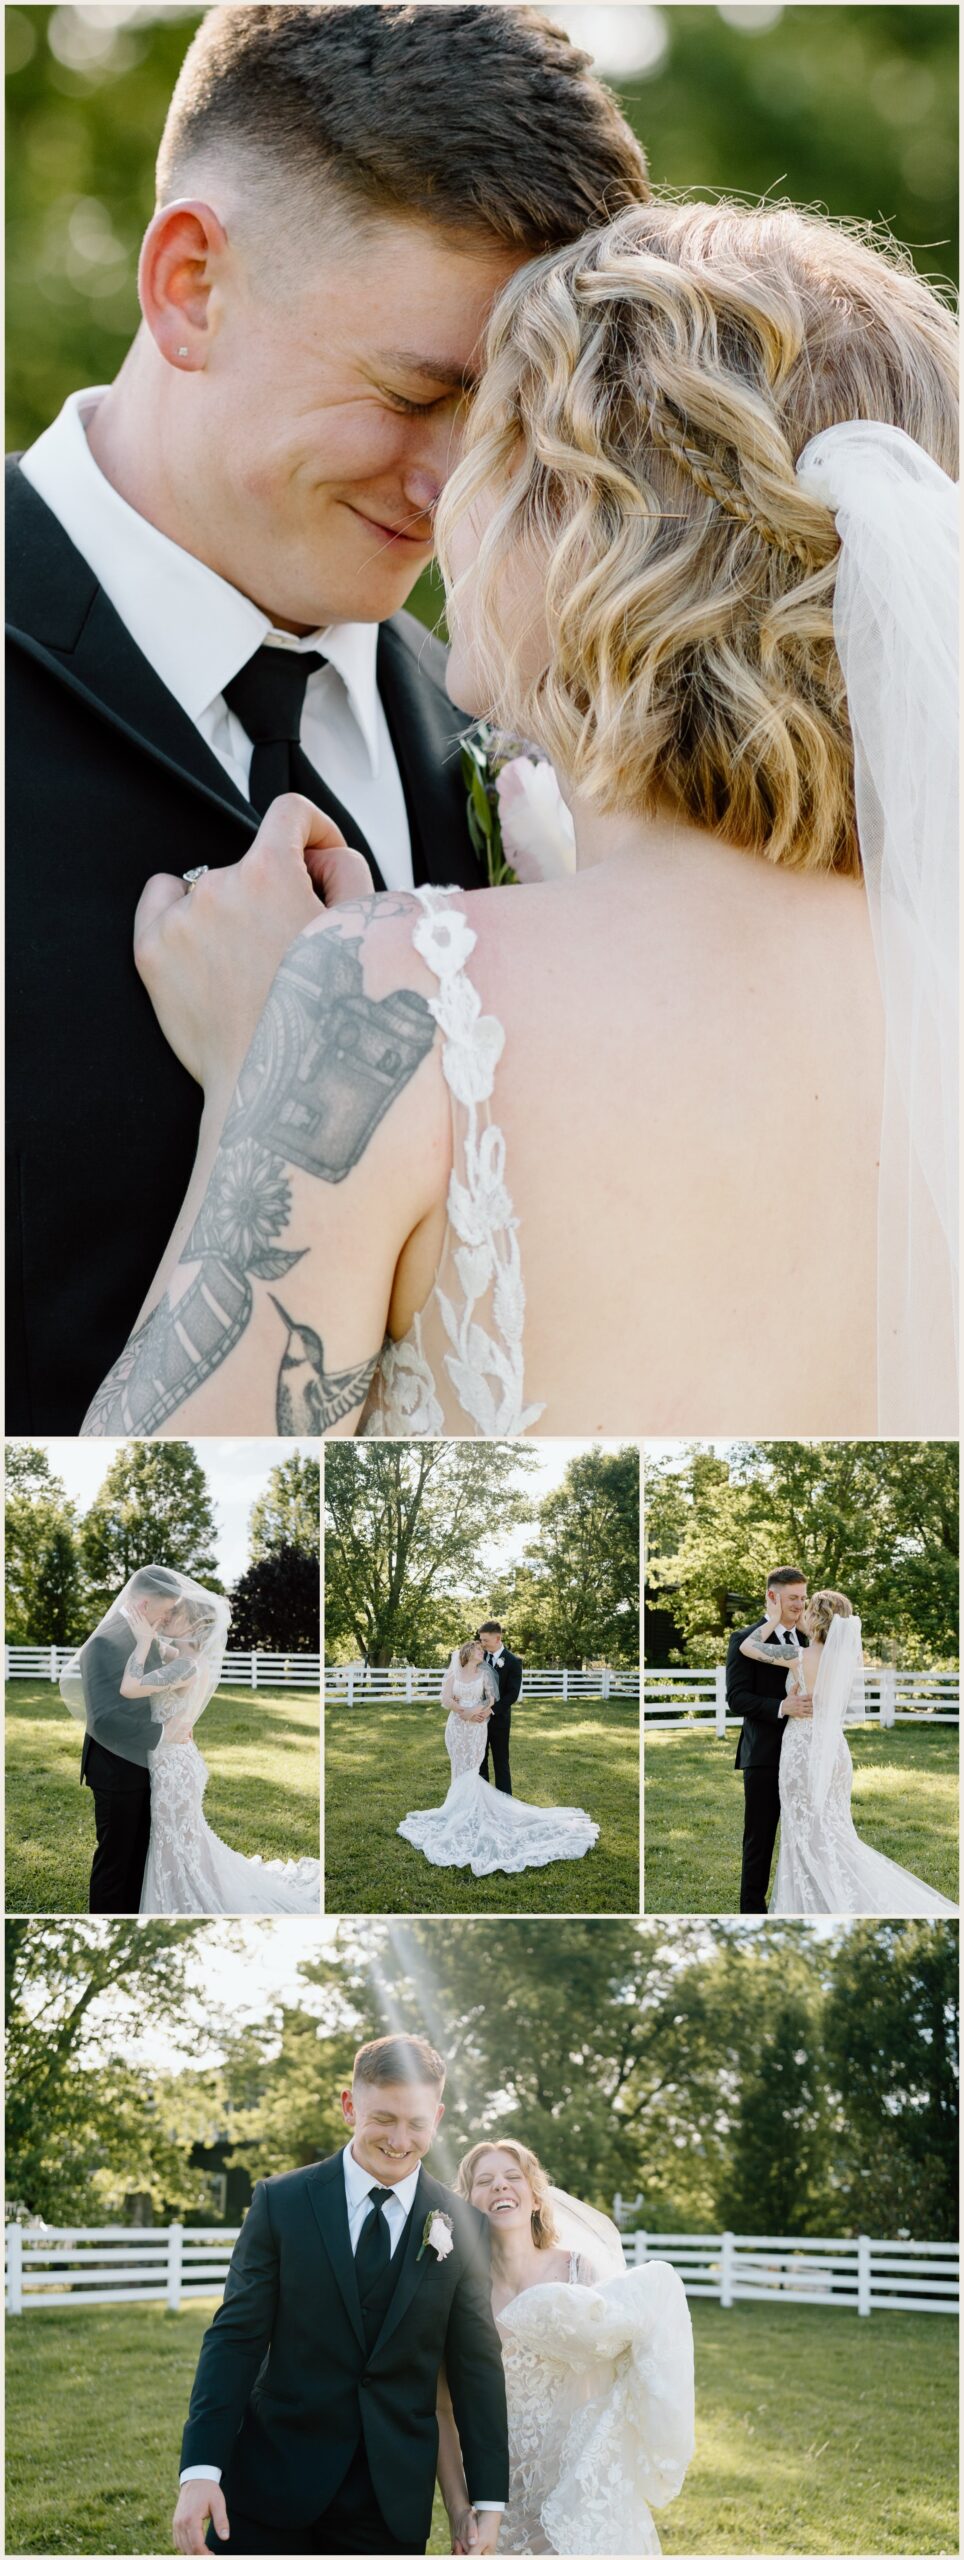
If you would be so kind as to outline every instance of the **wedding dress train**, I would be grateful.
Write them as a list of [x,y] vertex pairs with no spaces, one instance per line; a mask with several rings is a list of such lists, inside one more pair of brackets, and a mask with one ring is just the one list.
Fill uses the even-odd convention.
[[194,1741],[163,1743],[151,1759],[151,1831],[140,1905],[141,1914],[319,1914],[321,1861],[307,1857],[298,1861],[267,1861],[235,1851],[212,1831],[203,1814],[203,1799],[210,1771]]
[[678,2495],[693,2451],[694,2393],[692,2326],[682,2282],[669,2263],[656,2260],[597,2282],[582,2257],[570,2256],[569,2282],[553,2282],[520,2292],[496,2317],[502,2343],[507,2398],[510,2463],[509,2498],[499,2535],[499,2552],[634,2556],[661,2552],[652,2512]]
[[[775,1881],[769,1904],[770,1916],[822,1914],[921,1917],[954,1913],[958,1907],[907,1869],[869,1846],[858,1834],[851,1815],[853,1761],[842,1728],[852,1681],[859,1676],[860,1619],[836,1618],[817,1675],[813,1694],[814,1718],[788,1718],[779,1762],[780,1844]],[[788,1693],[806,1694],[804,1675],[797,1662],[788,1675]],[[841,1691],[836,1714],[832,1693],[834,1685]]]
[[[422,1852],[433,1866],[469,1868],[476,1877],[496,1872],[517,1873],[557,1861],[582,1857],[598,1839],[599,1826],[582,1810],[564,1807],[539,1807],[503,1793],[478,1775],[486,1746],[486,1723],[469,1723],[452,1705],[443,1736],[451,1765],[451,1785],[441,1807],[409,1814],[398,1826],[399,1834]],[[449,1669],[442,1690],[442,1702],[469,1708],[481,1706],[485,1692],[482,1674],[467,1682]]]

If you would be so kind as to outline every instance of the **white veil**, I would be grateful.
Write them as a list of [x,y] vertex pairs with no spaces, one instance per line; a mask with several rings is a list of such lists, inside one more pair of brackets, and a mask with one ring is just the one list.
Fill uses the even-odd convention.
[[819,1812],[825,1803],[843,1724],[862,1720],[865,1716],[861,1620],[856,1616],[835,1615],[830,1624],[813,1691],[813,1725],[809,1772],[810,1799],[814,1810]]
[[60,1680],[61,1696],[91,1738],[112,1753],[146,1768],[163,1739],[175,1726],[179,1738],[190,1731],[217,1688],[221,1676],[230,1615],[229,1602],[175,1568],[148,1565],[134,1571],[85,1642],[68,1661]]
[[615,2222],[600,2211],[554,2186],[550,2186],[549,2194],[559,2245],[582,2259],[583,2264],[592,2267],[593,2281],[600,2282],[625,2272],[626,2262],[620,2235]]
[[796,467],[802,486],[833,512],[841,542],[834,598],[834,636],[846,687],[855,763],[856,820],[884,1010],[885,1074],[878,1213],[878,1429],[892,1436],[955,1433],[957,1426],[958,1210],[958,489],[926,452],[899,428],[852,420],[822,432],[808,443]]

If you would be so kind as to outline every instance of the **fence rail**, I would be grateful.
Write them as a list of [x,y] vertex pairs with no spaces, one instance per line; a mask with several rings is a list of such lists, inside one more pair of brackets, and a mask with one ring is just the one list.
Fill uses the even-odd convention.
[[[273,1686],[320,1688],[321,1653],[252,1651],[230,1651],[225,1654],[222,1675],[222,1684],[258,1689]],[[7,1680],[25,1679],[48,1680],[55,1686],[77,1647],[12,1645],[5,1648],[5,1676]]]
[[[849,2239],[802,2239],[733,2234],[703,2235],[663,2234],[637,2230],[622,2235],[627,2265],[645,2264],[652,2256],[668,2259],[677,2269],[689,2297],[716,2300],[725,2309],[738,2302],[782,2298],[812,2305],[850,2307],[863,2316],[881,2310],[953,2312],[959,2301],[959,2252],[957,2244],[874,2240],[863,2234]],[[221,2294],[238,2228],[171,2225],[148,2230],[117,2225],[54,2230],[11,2223],[6,2228],[6,2295],[8,2312],[15,2317],[34,2309],[162,2302],[175,2311],[184,2301]]]
[[[724,1666],[720,1665],[699,1668],[645,1669],[643,1676],[645,1722],[654,1731],[704,1727],[722,1736],[742,1721],[727,1709]],[[959,1724],[959,1671],[901,1671],[888,1667],[863,1674],[867,1721],[886,1730],[899,1722],[919,1724]]]
[[[444,1673],[441,1668],[406,1665],[367,1667],[355,1664],[325,1668],[325,1698],[349,1704],[370,1703],[439,1702]],[[524,1669],[523,1690],[525,1697],[600,1698],[638,1698],[640,1693],[640,1671],[604,1667],[585,1669]]]

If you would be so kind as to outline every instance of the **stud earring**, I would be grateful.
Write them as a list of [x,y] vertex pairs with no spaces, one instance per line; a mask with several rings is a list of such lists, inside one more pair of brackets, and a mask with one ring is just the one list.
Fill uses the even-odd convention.
[[185,345],[180,347],[176,350],[176,354],[179,359],[187,358],[190,349]]

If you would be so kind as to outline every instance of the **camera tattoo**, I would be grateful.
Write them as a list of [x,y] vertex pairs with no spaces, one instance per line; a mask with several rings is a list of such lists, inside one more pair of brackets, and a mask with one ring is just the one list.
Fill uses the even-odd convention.
[[[82,1428],[84,1435],[150,1436],[216,1372],[241,1340],[255,1310],[254,1282],[282,1280],[303,1257],[304,1249],[282,1247],[291,1212],[290,1168],[296,1168],[325,1183],[341,1182],[359,1165],[376,1130],[434,1045],[435,1023],[427,1000],[405,988],[376,999],[365,994],[358,936],[383,899],[339,910],[326,930],[300,937],[283,959],[242,1068],[204,1201],[181,1253],[177,1272],[192,1274],[175,1297],[169,1290],[129,1340],[92,1402]],[[278,1433],[323,1432],[363,1400],[381,1352],[348,1371],[328,1371],[318,1332],[290,1316],[269,1291],[287,1334],[277,1378],[276,1409]]]

